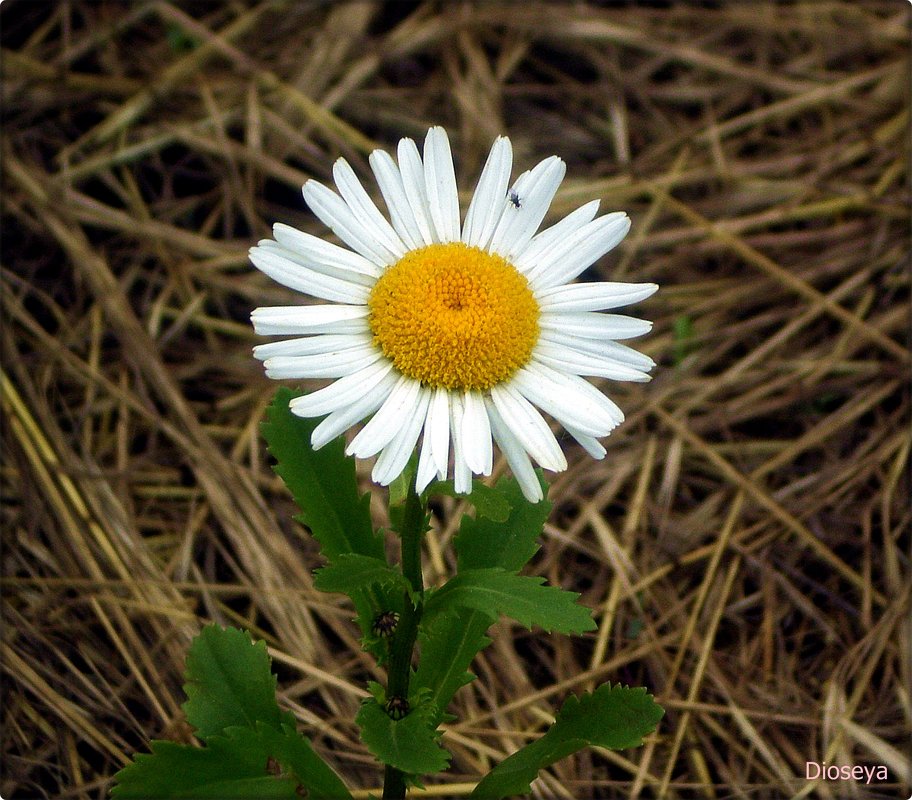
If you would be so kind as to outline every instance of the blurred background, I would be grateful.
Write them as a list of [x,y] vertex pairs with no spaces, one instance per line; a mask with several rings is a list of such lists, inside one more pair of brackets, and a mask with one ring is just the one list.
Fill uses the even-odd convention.
[[[595,197],[633,217],[631,235],[583,278],[659,282],[662,290],[635,310],[657,324],[638,345],[659,362],[652,384],[603,386],[628,414],[596,463],[564,436],[571,468],[552,481],[554,510],[532,568],[594,607],[598,632],[573,639],[501,624],[474,667],[480,678],[460,692],[443,740],[454,762],[426,796],[463,797],[490,765],[541,733],[564,697],[608,680],[647,686],[668,712],[644,748],[623,752],[590,750],[555,766],[535,784],[536,797],[653,798],[907,797],[910,733],[909,282],[909,4],[902,2],[619,3],[372,2],[8,0],[2,4],[2,347],[3,693],[1,794],[6,798],[103,798],[114,773],[152,738],[193,739],[180,710],[183,661],[189,640],[207,619],[246,627],[271,645],[283,705],[353,788],[376,789],[382,780],[352,721],[373,669],[360,653],[350,608],[311,587],[319,557],[273,472],[257,428],[275,388],[252,357],[251,308],[302,301],[253,270],[245,253],[277,220],[326,236],[299,194],[307,177],[328,180],[335,157],[348,157],[376,198],[366,155],[441,123],[449,130],[461,187],[468,199],[494,136],[512,136],[517,172],[554,153],[569,165],[550,220]],[[438,506],[425,562],[428,583],[440,582],[451,566],[450,538],[461,507],[448,501]],[[804,780],[808,761],[888,766],[889,784],[816,783]]]

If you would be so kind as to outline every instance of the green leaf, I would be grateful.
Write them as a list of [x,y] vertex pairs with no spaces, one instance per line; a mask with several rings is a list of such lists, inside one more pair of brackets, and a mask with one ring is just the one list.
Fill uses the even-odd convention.
[[424,492],[424,498],[436,495],[444,495],[467,501],[474,506],[479,516],[486,518],[494,522],[503,523],[508,519],[511,509],[511,503],[499,488],[491,487],[473,479],[471,492],[467,495],[457,494],[453,481],[437,481],[430,484]]
[[447,707],[457,690],[473,680],[474,676],[468,669],[477,654],[492,642],[485,634],[491,623],[490,617],[477,611],[461,609],[452,609],[436,614],[433,619],[423,618],[421,626],[421,659],[412,680],[412,687],[419,691],[426,691],[430,702],[436,707],[432,720],[434,727],[444,720]]
[[[455,692],[475,677],[468,671],[475,656],[489,644],[490,640],[485,634],[493,621],[489,614],[465,608],[456,608],[423,617],[421,625],[421,658],[411,685],[428,690],[431,702],[436,706],[435,725],[442,721]],[[546,501],[531,505],[524,497],[514,478],[501,478],[496,485],[496,491],[510,506],[506,522],[497,522],[480,515],[475,519],[464,515],[455,542],[460,570],[499,567],[510,572],[518,572],[534,554],[538,547],[536,542],[552,505]],[[544,490],[548,486],[542,481]]]
[[[517,482],[512,478],[502,478],[496,485],[497,494],[510,505],[509,513],[505,521],[499,522],[492,519],[463,517],[455,542],[459,571],[491,567],[499,567],[512,572],[518,572],[538,550],[537,539],[551,510],[551,505],[546,499],[534,505],[525,499]],[[538,474],[545,492],[548,486]]]
[[487,615],[493,622],[501,614],[511,617],[530,629],[534,623],[546,630],[567,633],[588,631],[596,628],[589,609],[576,603],[579,594],[543,585],[545,579],[537,576],[519,576],[499,568],[462,571],[427,598],[424,611],[427,617],[454,606],[473,609]]
[[[358,495],[354,459],[344,456],[344,442],[340,437],[315,452],[310,443],[310,437],[318,421],[298,417],[290,412],[289,403],[297,394],[284,387],[278,390],[268,410],[262,430],[270,451],[277,461],[275,469],[289,489],[302,513],[297,518],[308,527],[320,544],[322,554],[331,562],[340,555],[354,553],[385,561],[385,548],[382,536],[374,532],[369,511],[370,495]],[[372,589],[348,592],[354,604],[363,635],[369,638],[371,621],[380,612],[386,609],[382,590]]]
[[434,708],[425,703],[414,708],[403,719],[393,720],[374,698],[369,698],[362,705],[356,720],[361,729],[361,739],[373,754],[384,764],[390,765],[406,773],[417,775],[440,772],[448,767],[450,755],[437,744],[437,734],[432,719]]
[[117,784],[112,790],[112,797],[118,800],[166,800],[170,798],[211,798],[215,800],[246,800],[251,797],[296,800],[297,782],[291,778],[279,778],[267,771],[267,757],[249,748],[246,742],[214,735],[204,750],[168,741],[152,741],[152,754],[138,754],[134,761],[114,776]]
[[264,642],[253,643],[248,632],[234,628],[223,628],[213,624],[205,627],[193,641],[187,656],[184,689],[188,699],[183,708],[190,723],[202,739],[223,733],[224,729],[233,726],[246,726],[254,729],[258,721],[277,728],[281,722],[281,713],[276,701],[276,678],[271,671],[271,661]]
[[643,737],[655,729],[664,711],[644,689],[605,685],[597,688],[594,693],[577,698],[572,696],[565,702],[554,723],[544,736],[516,752],[498,765],[477,785],[470,797],[487,800],[493,800],[531,792],[531,784],[539,771],[587,746],[598,746],[614,749],[622,749],[641,745]]
[[369,512],[370,494],[358,495],[354,460],[344,456],[344,442],[340,437],[314,452],[309,439],[319,421],[297,417],[289,410],[289,403],[297,394],[284,387],[277,392],[267,412],[267,419],[262,425],[262,431],[272,454],[278,462],[275,469],[291,492],[301,512],[299,519],[308,526],[320,544],[323,555],[329,560],[344,553],[357,553],[383,560],[385,556],[383,538],[374,533]]
[[391,567],[384,561],[370,557],[356,554],[339,555],[330,565],[316,571],[314,584],[318,589],[328,592],[337,592],[347,594],[379,584],[389,585],[404,591],[410,589],[410,585],[403,575]]
[[338,777],[293,729],[285,726],[280,730],[261,724],[255,728],[239,727],[227,728],[225,735],[211,736],[205,748],[197,748],[166,741],[153,741],[151,754],[139,754],[132,763],[118,773],[112,795],[117,800],[140,800],[178,798],[210,798],[214,800],[246,800],[253,797],[298,800],[302,787],[311,800],[350,800],[351,795]]
[[350,800],[351,796],[342,780],[313,749],[308,741],[296,732],[293,726],[283,725],[281,731],[262,726],[257,730],[263,746],[270,756],[278,761],[307,791],[308,800],[340,800],[344,798]]

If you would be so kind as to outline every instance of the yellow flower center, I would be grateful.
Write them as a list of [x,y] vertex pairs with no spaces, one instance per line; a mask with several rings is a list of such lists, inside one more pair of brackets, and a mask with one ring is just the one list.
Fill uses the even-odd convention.
[[525,277],[500,256],[460,243],[432,245],[412,251],[386,270],[375,285],[368,300],[370,325],[375,341],[400,372],[429,386],[451,389],[487,389],[507,379],[528,361],[538,337],[539,308]]

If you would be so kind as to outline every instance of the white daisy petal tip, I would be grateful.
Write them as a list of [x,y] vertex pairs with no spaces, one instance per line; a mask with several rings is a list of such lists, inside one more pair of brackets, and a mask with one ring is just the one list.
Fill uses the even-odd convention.
[[[435,124],[419,145],[409,138],[400,139],[395,155],[376,149],[367,159],[386,207],[382,212],[345,158],[337,158],[330,169],[337,191],[312,178],[303,184],[302,196],[316,217],[340,239],[342,246],[277,222],[273,228],[274,240],[263,240],[249,250],[252,264],[276,281],[323,304],[257,308],[250,317],[257,334],[294,337],[254,347],[253,354],[272,379],[332,379],[330,384],[290,402],[291,413],[310,418],[325,416],[310,437],[315,450],[363,422],[345,450],[351,456],[377,459],[372,469],[373,481],[386,486],[400,474],[417,446],[420,451],[417,481],[422,490],[434,479],[453,479],[457,493],[470,493],[473,475],[491,475],[494,444],[503,453],[528,502],[540,502],[545,496],[533,464],[556,473],[567,468],[567,457],[542,412],[556,420],[594,460],[607,454],[601,442],[624,418],[617,405],[585,378],[647,382],[655,361],[618,341],[644,335],[653,323],[605,311],[645,300],[660,288],[654,283],[574,283],[575,278],[624,239],[633,223],[625,211],[598,216],[599,200],[589,201],[543,232],[538,232],[568,168],[560,155],[549,156],[511,182],[513,150],[509,136],[496,136],[464,217],[460,211],[450,140],[444,127]],[[482,294],[498,302],[480,304]]]
[[641,298],[643,300],[647,299],[656,293],[659,289],[659,285],[656,283],[648,283],[643,286],[644,292],[648,290],[648,294]]

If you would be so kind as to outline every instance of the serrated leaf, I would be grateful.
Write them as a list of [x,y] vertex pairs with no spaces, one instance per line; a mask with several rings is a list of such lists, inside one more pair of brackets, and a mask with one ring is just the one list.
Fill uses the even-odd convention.
[[343,782],[334,771],[313,749],[308,741],[296,732],[292,726],[283,725],[281,730],[259,726],[257,733],[263,747],[298,783],[307,789],[308,800],[350,800],[351,795]]
[[205,748],[197,748],[165,741],[152,742],[152,754],[141,754],[115,776],[117,783],[111,794],[117,800],[147,800],[151,798],[211,798],[215,800],[245,800],[252,797],[297,800],[303,788],[311,800],[350,800],[351,796],[344,784],[333,771],[291,727],[284,726],[279,730],[261,723],[255,728],[231,727],[222,735],[210,737]]
[[357,554],[344,554],[335,558],[332,563],[316,572],[314,586],[323,591],[349,594],[353,591],[361,590],[377,584],[389,585],[405,591],[411,587],[405,577],[382,560]]
[[308,526],[320,544],[323,555],[330,560],[343,553],[357,553],[383,560],[385,555],[382,537],[374,533],[369,512],[370,494],[358,495],[354,460],[344,456],[344,443],[340,437],[315,452],[310,443],[310,437],[319,421],[298,417],[290,412],[289,403],[297,394],[282,386],[278,391],[267,411],[267,417],[261,427],[271,453],[278,463],[274,469],[280,475],[293,496],[301,512],[299,519]]
[[[455,542],[459,571],[482,568],[499,567],[515,573],[525,565],[538,549],[537,539],[551,510],[551,505],[546,499],[534,505],[525,499],[517,482],[512,478],[501,478],[496,485],[496,491],[510,506],[508,516],[500,522],[482,517],[480,511],[477,520],[464,515]],[[547,487],[539,472],[539,478],[546,493]]]
[[493,800],[531,792],[531,784],[539,771],[587,746],[599,746],[614,749],[622,749],[641,745],[643,737],[655,729],[665,712],[644,689],[605,685],[597,688],[594,693],[567,699],[554,724],[540,739],[522,748],[499,764],[479,782],[470,797],[487,800]]
[[374,633],[373,622],[380,611],[402,614],[404,610],[406,592],[414,598],[411,585],[401,573],[384,562],[370,557],[356,554],[345,554],[337,557],[329,565],[315,572],[315,586],[322,591],[344,593],[350,596],[358,612],[357,620],[362,631],[362,647],[374,656],[380,665],[385,663],[389,655],[389,640]]
[[442,771],[448,767],[450,755],[437,744],[436,726],[431,721],[432,707],[426,705],[415,708],[402,719],[393,720],[373,697],[363,703],[356,720],[361,730],[361,739],[377,759],[403,772],[418,775]]
[[201,749],[166,741],[152,741],[152,754],[138,754],[133,762],[116,774],[112,797],[118,800],[167,800],[171,798],[210,798],[214,800],[247,800],[252,797],[282,800],[297,800],[297,782],[290,778],[279,778],[266,771],[266,758],[248,748],[244,742],[214,735],[206,748]]
[[[278,390],[267,412],[262,431],[271,452],[277,462],[274,468],[291,492],[301,512],[297,519],[307,525],[321,546],[321,552],[329,562],[341,554],[355,553],[382,560],[386,557],[383,537],[373,531],[369,510],[370,496],[358,494],[354,460],[345,456],[342,438],[336,439],[317,451],[311,447],[310,437],[319,420],[300,418],[290,412],[289,403],[298,394],[284,387]],[[348,593],[358,613],[358,620],[364,636],[369,638],[371,619],[384,608],[382,592],[370,589]]]
[[[421,624],[421,659],[411,685],[428,689],[432,703],[436,706],[435,725],[443,720],[447,707],[458,689],[471,681],[474,676],[468,671],[475,656],[491,642],[485,634],[492,622],[490,615],[469,609],[460,608],[424,617]],[[517,481],[504,477],[497,482],[495,489],[511,506],[506,522],[497,523],[480,515],[475,519],[464,515],[455,542],[460,570],[494,567],[500,567],[510,572],[517,572],[537,551],[536,541],[552,506],[546,501],[531,505],[524,497]]]
[[436,708],[432,721],[435,728],[443,720],[447,707],[456,691],[475,678],[468,670],[476,654],[489,645],[491,641],[485,634],[492,622],[488,616],[477,611],[461,609],[453,609],[437,614],[432,620],[425,617],[422,623],[421,658],[411,684],[417,690],[427,690],[429,700]]
[[203,739],[220,734],[227,728],[233,726],[245,726],[254,728],[259,721],[277,728],[281,722],[281,713],[276,701],[276,679],[271,670],[271,660],[262,641],[254,643],[247,632],[234,628],[222,628],[215,624],[204,627],[193,641],[187,655],[184,690],[188,698],[183,707],[189,722]]
[[427,497],[438,495],[445,495],[466,501],[474,506],[478,515],[494,522],[501,523],[505,522],[509,517],[512,505],[509,499],[496,487],[490,487],[479,481],[473,480],[471,492],[467,495],[457,493],[453,481],[436,481],[430,484],[423,494]]
[[591,610],[576,603],[580,595],[559,588],[543,585],[545,579],[537,576],[519,576],[499,568],[466,570],[455,576],[426,600],[424,614],[431,617],[436,613],[455,606],[477,610],[494,621],[502,614],[512,618],[529,628],[534,624],[547,630],[568,633],[593,630],[596,626],[591,616]]

